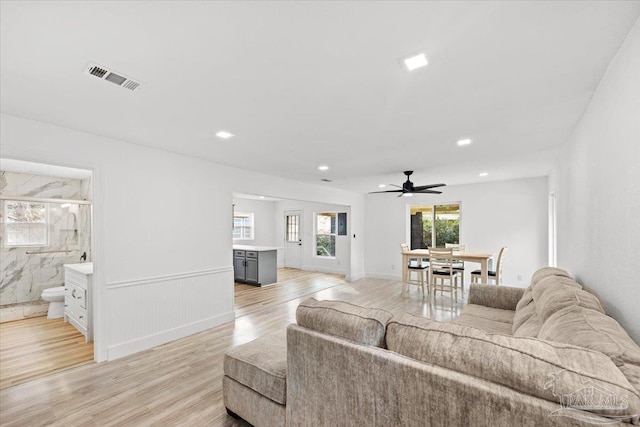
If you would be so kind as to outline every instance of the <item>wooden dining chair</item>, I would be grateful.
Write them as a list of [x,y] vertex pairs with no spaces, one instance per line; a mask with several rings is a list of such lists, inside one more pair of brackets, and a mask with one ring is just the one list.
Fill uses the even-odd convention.
[[[420,286],[424,297],[426,296],[425,287],[427,284],[426,273],[429,267],[429,264],[424,262],[421,258],[410,258],[407,266],[408,270],[407,283],[410,284],[414,284]],[[409,251],[409,245],[405,243],[401,243],[401,253]],[[412,273],[417,275],[416,280],[412,279]],[[403,288],[404,290],[404,283]],[[428,286],[427,289],[428,292]]]
[[[464,274],[465,266],[464,261],[453,259],[453,270],[459,273],[461,290],[464,296]],[[453,249],[455,259],[455,252],[466,252],[466,244],[454,243],[445,243],[445,248],[449,248]]]
[[[453,309],[454,296],[457,303],[457,292],[458,286],[457,282],[459,274],[453,268],[453,248],[429,248],[430,269],[429,270],[429,289],[433,294],[435,301],[435,292],[440,289],[441,295],[445,291],[450,293],[451,307]],[[446,280],[449,284],[444,284]]]
[[[505,246],[500,249],[497,261],[496,269],[492,271],[488,271],[488,280],[493,280],[497,286],[502,284],[502,272],[505,255],[508,249],[509,248]],[[471,272],[471,283],[481,283],[481,270],[475,270]]]

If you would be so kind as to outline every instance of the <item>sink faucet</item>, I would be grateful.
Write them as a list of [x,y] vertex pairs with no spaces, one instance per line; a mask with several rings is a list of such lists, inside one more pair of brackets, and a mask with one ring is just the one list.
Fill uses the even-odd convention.
[[85,253],[84,251],[80,258],[82,261],[86,261],[87,257],[86,251]]

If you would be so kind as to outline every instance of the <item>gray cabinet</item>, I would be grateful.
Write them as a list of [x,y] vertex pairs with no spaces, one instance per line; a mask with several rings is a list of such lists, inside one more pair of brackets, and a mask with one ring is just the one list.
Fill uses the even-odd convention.
[[271,284],[277,282],[276,275],[276,250],[263,251],[233,250],[234,260],[234,281],[261,286]]

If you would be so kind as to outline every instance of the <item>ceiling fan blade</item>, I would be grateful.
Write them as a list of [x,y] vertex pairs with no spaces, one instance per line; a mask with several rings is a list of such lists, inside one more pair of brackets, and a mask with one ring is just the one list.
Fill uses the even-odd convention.
[[388,184],[391,186],[399,188],[403,188],[401,186],[393,184]]
[[426,189],[428,190],[423,190],[415,191],[415,193],[422,194],[443,194],[441,193],[443,192],[434,190],[430,190]]
[[419,186],[414,187],[415,192],[416,191],[419,191],[434,188],[439,187],[446,186],[446,184],[441,183],[439,184],[435,184]]
[[384,193],[390,193],[403,192],[405,191],[401,189],[399,190],[394,190],[380,191],[370,192],[367,194]]

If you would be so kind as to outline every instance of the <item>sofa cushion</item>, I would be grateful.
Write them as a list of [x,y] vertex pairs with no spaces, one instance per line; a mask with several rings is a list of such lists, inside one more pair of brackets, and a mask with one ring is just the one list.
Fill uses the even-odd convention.
[[513,323],[514,311],[490,307],[474,304],[469,304],[463,308],[462,314],[468,315],[472,316],[504,323],[508,323],[510,325]]
[[612,318],[600,312],[575,305],[567,307],[550,316],[543,324],[538,337],[542,339],[571,344],[601,352],[609,356],[619,367],[624,363],[640,364],[640,347],[631,339],[623,328]]
[[286,374],[287,364],[286,331],[280,331],[277,333],[269,334],[247,343],[229,349],[224,356],[223,368],[226,375],[239,383],[280,404],[286,404]]
[[535,272],[532,276],[531,281],[531,286],[534,287],[541,280],[547,277],[552,276],[559,276],[568,278],[572,280],[572,276],[566,271],[559,268],[553,267],[543,267]]
[[640,365],[626,363],[619,367],[620,371],[623,373],[631,385],[640,393]]
[[522,307],[516,309],[513,320],[512,329],[513,333],[532,317],[532,316],[536,314],[536,309],[535,304],[532,299],[528,304]]
[[385,348],[385,336],[387,323],[392,318],[392,314],[382,309],[366,308],[340,301],[319,301],[312,298],[307,298],[300,303],[296,312],[296,320],[300,326],[353,341],[362,344]]
[[533,296],[535,301],[535,289],[539,286],[543,285],[550,286],[563,286],[561,285],[572,287],[578,289],[582,289],[581,285],[571,278],[559,276],[549,276],[540,280],[534,285],[531,286]]
[[540,281],[533,289],[533,298],[538,315],[543,322],[556,312],[568,306],[575,305],[590,309],[596,310],[604,314],[605,312],[598,298],[594,295],[573,285],[570,279],[554,276],[556,277],[548,277]]
[[512,333],[512,328],[511,324],[494,320],[487,319],[469,315],[462,314],[451,322],[459,325],[477,328],[489,333],[497,333],[511,335]]
[[522,297],[519,301],[516,306],[516,311],[517,311],[521,309],[530,304],[533,300],[533,295],[531,287],[527,287]]
[[608,357],[599,352],[561,343],[548,342],[531,338],[520,338],[497,334],[489,334],[478,329],[450,323],[443,323],[408,315],[403,315],[393,319],[387,327],[387,344],[389,349],[408,357],[487,380],[553,402],[559,402],[560,396],[570,394],[585,388],[585,381],[589,381],[594,386],[628,398],[627,408],[602,409],[593,407],[592,412],[617,416],[632,416],[636,422],[640,411],[640,400],[638,393]]
[[516,329],[513,333],[514,336],[519,337],[527,337],[534,338],[538,337],[540,330],[542,326],[542,322],[537,314],[534,310],[532,315]]

